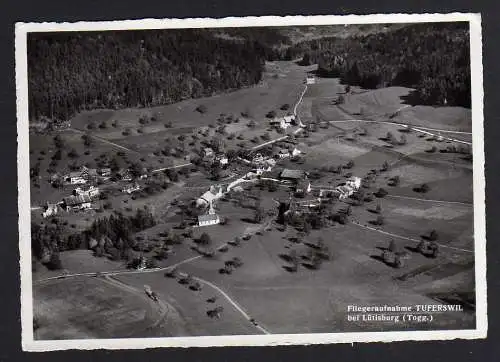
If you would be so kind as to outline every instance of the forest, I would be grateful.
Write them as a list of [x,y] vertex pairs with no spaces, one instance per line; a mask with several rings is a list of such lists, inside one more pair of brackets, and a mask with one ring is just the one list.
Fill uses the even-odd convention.
[[146,107],[173,103],[188,98],[198,98],[257,84],[261,80],[266,60],[297,60],[301,65],[318,64],[317,75],[325,77],[340,77],[344,83],[369,88],[397,85],[415,88],[410,101],[416,104],[451,105],[470,107],[471,96],[468,23],[422,23],[405,26],[383,33],[346,37],[322,37],[293,44],[287,36],[287,29],[275,27],[265,28],[186,29],[51,33],[31,33],[28,37],[29,107],[31,120],[67,120],[79,111],[100,108],[119,109],[129,107]]
[[338,38],[323,38],[300,43],[288,49],[286,56],[291,59],[301,55],[300,65],[318,63],[317,73],[321,77],[339,77],[344,83],[370,89],[389,86],[403,86],[415,89],[409,102],[416,104],[442,105],[471,107],[470,59],[468,23],[423,23],[410,25],[390,32],[369,35],[360,37]]
[[66,120],[79,111],[98,108],[146,107],[176,102],[183,99],[209,96],[215,93],[252,85],[260,81],[268,48],[253,38],[239,40],[225,39],[202,29],[173,30],[117,31],[82,33],[31,33],[28,38],[29,105],[31,120],[39,120],[44,117],[53,120]]

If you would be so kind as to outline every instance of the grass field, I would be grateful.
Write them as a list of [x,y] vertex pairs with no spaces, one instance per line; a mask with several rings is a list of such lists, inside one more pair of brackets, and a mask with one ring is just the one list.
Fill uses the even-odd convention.
[[[103,280],[94,278],[74,278],[70,280],[45,283],[34,287],[34,314],[39,321],[40,327],[35,333],[37,339],[109,338],[124,338],[138,335],[151,336],[162,332],[165,336],[177,334],[178,330],[166,330],[151,328],[161,317],[154,303],[147,298],[144,293],[136,293],[125,290]],[[182,326],[177,320],[179,330]]]

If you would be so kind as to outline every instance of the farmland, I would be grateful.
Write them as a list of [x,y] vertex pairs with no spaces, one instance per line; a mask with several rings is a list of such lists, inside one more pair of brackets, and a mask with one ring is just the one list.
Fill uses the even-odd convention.
[[[301,66],[292,61],[267,62],[264,77],[258,85],[228,93],[151,108],[86,111],[75,116],[61,136],[68,149],[75,148],[78,158],[63,153],[62,161],[49,167],[49,155],[57,151],[51,145],[54,135],[32,136],[32,163],[41,157],[39,178],[32,182],[32,207],[54,202],[71,191],[72,185],[54,189],[47,181],[50,167],[61,173],[71,160],[95,168],[102,153],[117,158],[121,168],[136,162],[147,168],[147,177],[137,182],[153,191],[130,195],[120,190],[129,183],[122,180],[104,180],[100,186],[108,197],[95,203],[97,210],[60,213],[56,218],[73,226],[73,232],[88,230],[96,219],[106,220],[117,213],[131,219],[137,210],[148,210],[155,223],[128,235],[135,259],[155,260],[146,268],[131,268],[127,261],[108,255],[118,247],[115,239],[109,242],[100,234],[113,226],[92,228],[95,246],[82,244],[79,249],[60,252],[61,270],[49,270],[41,264],[35,272],[34,311],[39,324],[37,339],[233,335],[271,333],[303,333],[474,328],[475,315],[470,296],[474,294],[474,257],[472,163],[466,156],[470,153],[471,112],[459,107],[410,106],[403,102],[411,88],[389,87],[372,90],[353,86],[350,90],[336,78],[315,78],[315,84],[304,85],[304,79],[315,66]],[[451,303],[465,306],[463,313],[446,312],[427,324],[349,322],[346,317],[347,305],[405,305]],[[255,146],[265,155],[296,148],[298,156],[277,157],[273,169],[258,176],[247,176],[256,152],[231,158],[223,176],[212,177],[214,166],[188,164],[191,159],[217,137],[224,142],[224,151],[250,151]],[[206,211],[193,206],[211,186],[233,184],[214,200],[213,212],[224,220],[208,226],[198,225],[197,217]],[[306,170],[311,190],[299,197],[280,176],[282,169]],[[319,195],[323,192],[334,192],[354,176],[364,180],[362,186],[344,200]],[[299,222],[282,225],[278,220],[278,206],[284,199],[293,203]],[[295,112],[303,125],[294,124],[283,130],[270,126],[268,120]],[[405,265],[396,268],[381,257],[392,243]],[[439,247],[439,253],[431,257],[418,251],[419,242],[429,239]],[[322,224],[304,226],[303,218],[310,214],[317,219],[324,215]],[[174,175],[163,172],[163,168],[186,164]],[[144,295],[145,284],[155,292],[156,301]],[[82,133],[93,139],[90,146],[82,144]],[[345,222],[338,221],[345,208],[350,210]],[[166,148],[182,148],[180,152],[161,153]],[[33,218],[48,223],[34,209]],[[319,249],[322,262],[313,263]],[[223,133],[216,130],[224,124]]]

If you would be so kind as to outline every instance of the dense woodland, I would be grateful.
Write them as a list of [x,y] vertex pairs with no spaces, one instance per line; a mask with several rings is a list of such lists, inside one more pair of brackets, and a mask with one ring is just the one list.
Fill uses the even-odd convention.
[[409,101],[416,104],[471,106],[471,89],[468,23],[428,24],[423,23],[409,26],[382,34],[372,34],[367,36],[342,39],[338,38],[324,38],[298,44],[287,52],[288,57],[302,56],[301,64],[318,63],[318,76],[339,77],[347,84],[356,85],[366,88],[375,88],[389,86],[404,86],[416,89]]
[[470,90],[469,41],[467,23],[415,24],[387,32],[345,38],[327,37],[291,44],[284,29],[277,28],[201,29],[93,32],[85,33],[33,33],[28,36],[29,103],[31,120],[39,120],[44,117],[54,120],[66,120],[80,110],[99,108],[144,107],[172,103],[188,98],[195,98],[253,85],[259,82],[263,74],[265,60],[289,60],[302,58],[299,64],[307,65],[318,62],[318,76],[340,77],[345,83],[370,88],[398,85],[417,88],[412,101],[416,103],[457,105],[470,107]]
[[204,30],[190,29],[84,33],[32,33],[28,38],[28,54],[30,119],[37,120],[44,116],[52,119],[65,120],[80,110],[98,108],[144,107],[171,103],[186,99],[212,95],[217,92],[253,85],[261,79],[266,52],[263,46],[254,40],[237,41],[224,39]]

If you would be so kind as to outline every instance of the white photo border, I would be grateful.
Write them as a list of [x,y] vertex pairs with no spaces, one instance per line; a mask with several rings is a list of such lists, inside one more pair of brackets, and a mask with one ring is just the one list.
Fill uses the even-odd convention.
[[[18,150],[17,158],[18,168],[19,249],[20,257],[22,350],[36,352],[75,349],[138,349],[164,347],[204,347],[302,345],[344,343],[472,339],[487,338],[486,237],[485,200],[483,105],[483,84],[481,14],[476,13],[450,13],[446,14],[383,14],[361,15],[277,16],[173,19],[153,19],[60,23],[15,23],[15,56],[16,78]],[[28,103],[27,34],[33,32],[131,30],[187,28],[248,27],[351,24],[449,22],[470,22],[470,46],[472,98],[473,170],[474,235],[476,302],[476,328],[464,330],[407,331],[387,332],[362,332],[254,335],[148,338],[55,340],[33,340],[33,309],[30,226],[31,222],[30,205]]]

